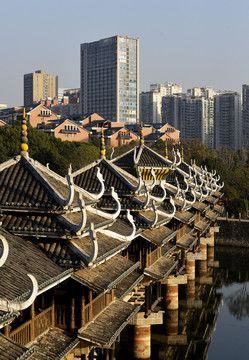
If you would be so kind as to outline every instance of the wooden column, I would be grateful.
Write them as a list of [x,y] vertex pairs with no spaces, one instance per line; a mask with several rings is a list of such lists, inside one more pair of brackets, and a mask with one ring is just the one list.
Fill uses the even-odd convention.
[[142,240],[140,237],[139,244],[139,255],[140,269],[144,268],[143,267],[142,256]]
[[145,314],[147,315],[149,314],[150,304],[149,298],[150,294],[149,290],[149,286],[145,285]]
[[148,247],[148,242],[146,242],[145,255],[145,267],[148,267],[148,250],[149,252]]
[[160,282],[156,282],[156,296],[157,300],[156,298],[157,301],[161,296],[161,283]]
[[104,358],[105,360],[109,360],[109,349],[104,349]]
[[51,320],[52,326],[55,326],[55,305],[54,292],[52,295],[52,309]]
[[114,354],[115,352],[115,350],[116,349],[112,348],[109,350],[110,360],[115,360]]
[[89,360],[94,360],[94,348],[90,351],[89,356]]
[[4,328],[4,335],[7,337],[11,336],[10,335],[10,325],[6,325]]
[[76,329],[75,328],[75,297],[73,296],[70,300],[70,330]]
[[85,297],[83,294],[81,297],[81,327],[85,326]]
[[93,316],[92,313],[92,290],[90,290],[89,293],[89,320],[91,321]]
[[34,302],[33,302],[30,308],[30,315],[31,319],[30,330],[30,340],[32,341],[35,337],[35,330],[34,325],[35,311]]

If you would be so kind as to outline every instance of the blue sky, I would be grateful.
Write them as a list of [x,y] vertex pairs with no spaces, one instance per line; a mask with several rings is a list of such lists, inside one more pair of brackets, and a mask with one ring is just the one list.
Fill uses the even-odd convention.
[[140,38],[140,91],[149,90],[149,85],[156,82],[163,83],[169,81],[182,85],[184,90],[194,86],[212,86],[216,89],[241,91],[241,85],[249,83],[249,57],[248,34],[249,0],[149,0],[104,0],[78,0],[70,1],[44,0],[43,2],[34,0],[13,0],[1,2],[0,41],[0,104],[6,102],[8,106],[23,105],[23,75],[43,68],[49,74],[57,74],[59,78],[59,87],[72,88],[80,86],[80,44],[97,40],[114,35],[126,35]]

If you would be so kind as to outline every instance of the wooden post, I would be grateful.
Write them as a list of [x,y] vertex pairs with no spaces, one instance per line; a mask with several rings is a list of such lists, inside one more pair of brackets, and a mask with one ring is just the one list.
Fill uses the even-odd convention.
[[113,301],[115,296],[115,290],[116,289],[112,288],[111,293],[111,301]]
[[94,348],[90,351],[89,356],[89,360],[94,360]]
[[81,327],[84,327],[85,325],[85,298],[83,294],[81,297]]
[[145,257],[145,267],[148,267],[149,266],[148,261],[148,242],[146,242]]
[[55,326],[55,305],[54,292],[52,295],[52,309],[51,320],[52,326]]
[[104,352],[104,358],[105,360],[109,360],[109,349],[106,349],[105,347]]
[[75,328],[75,299],[76,298],[72,297],[70,303],[70,330],[76,329]]
[[142,239],[140,239],[139,242],[139,257],[140,267],[138,268],[142,269],[143,265],[142,267]]
[[4,328],[4,335],[7,337],[11,336],[10,335],[10,325],[6,325]]
[[157,297],[156,301],[157,300],[161,297],[160,292],[161,292],[160,289],[160,284],[161,286],[160,282],[156,282],[156,299]]
[[110,354],[110,360],[114,360],[115,359],[114,356],[114,350],[115,352],[114,348],[112,348],[109,350]]
[[145,315],[147,315],[148,317],[150,306],[150,301],[149,297],[150,295],[149,290],[149,286],[145,285]]
[[93,320],[92,319],[92,290],[90,290],[89,293],[89,321]]
[[34,302],[33,302],[30,308],[30,315],[31,319],[30,330],[30,339],[31,341],[34,340],[35,336],[34,322],[35,314]]

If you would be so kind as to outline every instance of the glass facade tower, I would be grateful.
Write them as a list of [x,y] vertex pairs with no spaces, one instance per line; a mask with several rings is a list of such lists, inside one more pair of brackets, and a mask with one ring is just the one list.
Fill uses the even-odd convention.
[[137,123],[139,116],[138,112],[139,106],[139,39],[123,36],[115,36],[94,42],[81,44],[81,108],[83,113],[97,113],[106,119],[117,122],[123,122],[127,124]]

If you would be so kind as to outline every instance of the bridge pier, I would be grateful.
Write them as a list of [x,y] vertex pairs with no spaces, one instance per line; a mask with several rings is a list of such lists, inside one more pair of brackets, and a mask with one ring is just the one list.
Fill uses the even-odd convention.
[[159,325],[163,324],[163,312],[160,311],[156,313],[151,313],[148,317],[144,318],[145,314],[144,312],[140,312],[131,320],[129,328],[129,335],[131,347],[132,356],[136,359],[150,359],[151,355],[151,325]]

